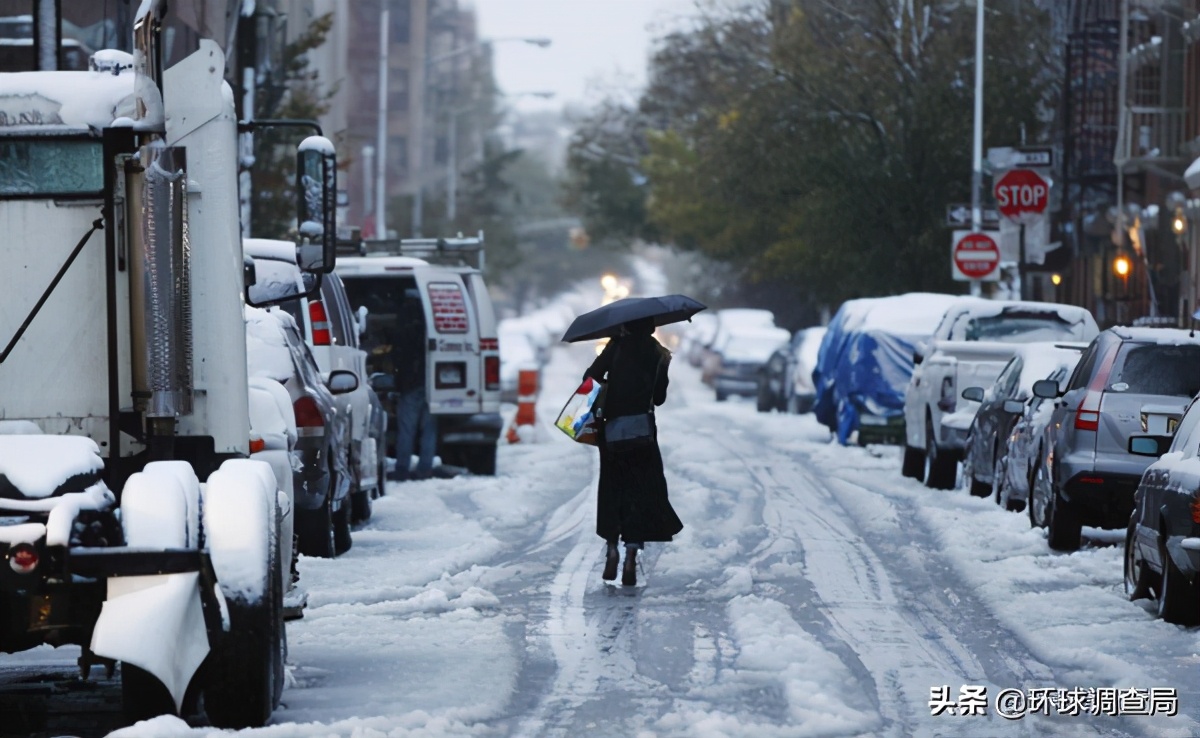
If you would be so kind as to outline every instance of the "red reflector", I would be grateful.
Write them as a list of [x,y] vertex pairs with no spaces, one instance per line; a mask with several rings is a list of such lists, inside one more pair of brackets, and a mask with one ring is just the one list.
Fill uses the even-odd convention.
[[311,325],[312,339],[314,346],[327,346],[331,345],[331,341],[330,324],[324,307],[322,302],[318,300],[311,300],[309,303],[309,317]]
[[495,338],[484,338],[480,340],[480,351],[499,351],[499,341]]
[[265,449],[265,441],[261,438],[252,438],[249,443],[249,449],[251,454],[260,452]]
[[1084,484],[1104,484],[1104,479],[1097,477],[1081,477],[1077,479],[1077,483]]
[[490,391],[497,390],[500,388],[500,361],[498,356],[489,356],[484,358],[485,366],[485,388]]
[[1198,499],[1194,499],[1191,505],[1191,513],[1193,522],[1200,524],[1200,498],[1196,498]]
[[19,544],[11,549],[9,556],[9,560],[10,566],[14,572],[21,574],[27,574],[32,572],[37,566],[39,562],[39,558],[36,550],[30,544]]
[[319,407],[313,398],[306,396],[298,399],[294,404],[294,410],[297,427],[307,428],[308,427],[324,427],[324,420]]

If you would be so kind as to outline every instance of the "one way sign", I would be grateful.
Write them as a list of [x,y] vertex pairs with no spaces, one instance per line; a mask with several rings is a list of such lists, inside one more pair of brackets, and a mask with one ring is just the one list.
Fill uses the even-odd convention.
[[[967,204],[956,203],[946,206],[946,225],[955,228],[969,228],[971,224],[971,207]],[[982,215],[981,228],[988,230],[994,230],[999,227],[1000,215],[997,209],[990,207],[982,207]]]

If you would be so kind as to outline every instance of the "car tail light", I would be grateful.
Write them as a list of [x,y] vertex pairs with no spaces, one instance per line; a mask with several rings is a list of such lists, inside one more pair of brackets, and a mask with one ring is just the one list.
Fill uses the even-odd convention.
[[260,452],[265,449],[265,440],[260,437],[251,437],[249,444],[249,450],[251,454]]
[[489,356],[484,358],[485,376],[485,389],[491,391],[500,389],[500,361],[498,356]]
[[480,351],[499,351],[499,341],[495,338],[482,338],[480,341]]
[[1089,476],[1085,477],[1081,477],[1076,480],[1079,484],[1085,484],[1100,485],[1104,484],[1104,479],[1099,477],[1092,477]]
[[1119,344],[1115,344],[1109,348],[1098,369],[1088,386],[1084,397],[1075,415],[1074,426],[1076,430],[1099,431],[1100,407],[1104,389],[1107,385],[1118,352]]
[[1191,507],[1191,516],[1194,523],[1200,524],[1200,497],[1193,500]]
[[306,396],[298,399],[293,405],[298,434],[307,436],[324,434],[324,420],[319,407],[313,398]]
[[19,574],[28,574],[32,572],[36,569],[39,562],[39,556],[35,548],[26,542],[15,546],[9,551],[9,564],[13,571]]
[[331,338],[330,325],[327,314],[322,302],[318,300],[310,300],[309,305],[309,317],[311,325],[312,341],[314,346],[328,346],[332,343]]

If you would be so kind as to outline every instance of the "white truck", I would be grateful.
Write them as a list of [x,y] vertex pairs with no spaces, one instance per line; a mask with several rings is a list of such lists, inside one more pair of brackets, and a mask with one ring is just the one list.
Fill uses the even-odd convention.
[[948,308],[932,338],[918,347],[914,356],[915,368],[905,395],[904,407],[906,442],[902,465],[902,475],[922,480],[930,488],[947,489],[954,487],[967,433],[980,404],[960,397],[961,390],[974,386],[990,386],[1013,354],[1017,344],[1039,341],[1088,342],[1098,334],[1098,328],[1092,315],[1085,308],[1041,302],[987,300],[965,297]]
[[[135,53],[97,52],[90,71],[41,71],[0,75],[0,232],[5,233],[0,271],[0,656],[49,644],[78,646],[83,677],[96,665],[119,670],[127,719],[195,710],[201,696],[209,722],[223,728],[263,725],[283,693],[286,642],[281,594],[289,562],[281,533],[287,500],[268,463],[250,459],[250,416],[242,292],[255,277],[242,258],[238,202],[238,125],[221,45],[201,34],[192,53],[164,71],[161,36],[167,1],[144,0],[134,21]],[[300,261],[310,273],[334,268],[334,157],[328,140],[309,140],[299,153]]]
[[366,316],[361,343],[371,353],[368,364],[374,390],[383,398],[392,390],[390,358],[394,351],[415,349],[396,346],[400,306],[408,292],[421,300],[428,344],[415,350],[426,350],[426,395],[438,427],[438,454],[444,463],[464,467],[473,474],[494,475],[496,470],[496,451],[503,424],[500,414],[501,380],[499,333],[493,307],[483,276],[484,239],[482,234],[470,237],[364,241],[356,248],[359,255],[339,257],[336,271],[357,314]]

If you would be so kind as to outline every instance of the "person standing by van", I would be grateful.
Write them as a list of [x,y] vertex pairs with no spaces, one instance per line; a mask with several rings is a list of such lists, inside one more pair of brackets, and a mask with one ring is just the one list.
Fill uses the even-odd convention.
[[[398,328],[393,353],[394,376],[397,390],[395,412],[397,424],[396,437],[396,470],[388,475],[389,480],[427,479],[431,476],[437,439],[436,421],[431,413],[427,395],[427,364],[426,331],[424,311],[419,295],[415,290],[406,290],[399,312]],[[410,466],[415,443],[418,457],[417,465],[410,475]]]

